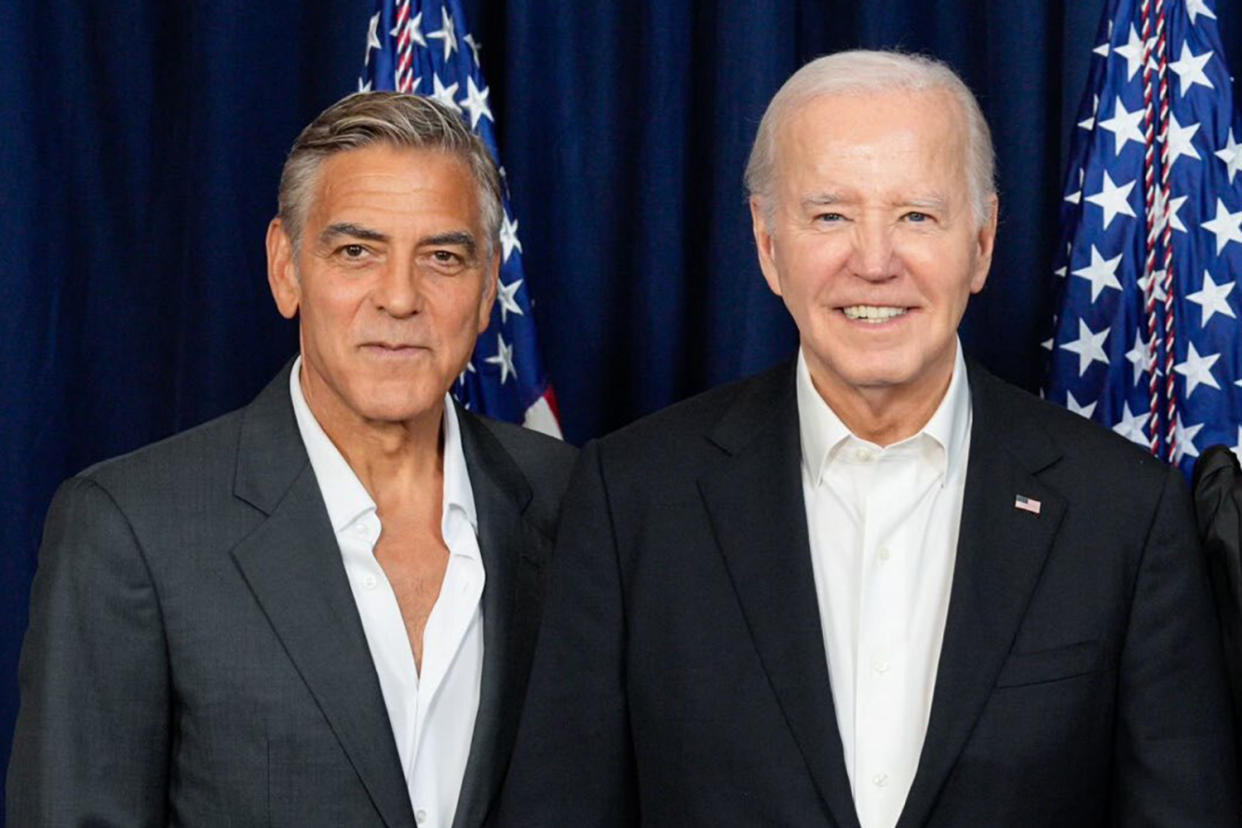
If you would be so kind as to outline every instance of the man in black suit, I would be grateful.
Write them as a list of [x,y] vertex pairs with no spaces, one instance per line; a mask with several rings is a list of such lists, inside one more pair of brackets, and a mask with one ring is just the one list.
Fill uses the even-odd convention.
[[487,148],[454,113],[434,101],[393,92],[350,95],[321,114],[297,139],[282,173],[279,214],[267,230],[269,281],[281,314],[299,318],[301,353],[250,405],[203,426],[85,471],[61,486],[48,516],[20,673],[22,700],[7,785],[9,825],[371,825],[463,828],[484,822],[506,769],[537,625],[545,561],[575,451],[558,440],[470,414],[446,396],[490,318],[500,262],[501,183]]
[[760,126],[746,174],[760,263],[769,287],[783,299],[801,334],[797,360],[674,406],[585,448],[565,502],[544,620],[500,816],[502,825],[813,826],[921,826],[1238,825],[1240,808],[1218,638],[1184,484],[1177,472],[1094,424],[1003,383],[963,356],[955,333],[970,295],[985,286],[998,218],[990,136],[974,97],[948,68],[928,58],[850,51],[808,63],[776,94]]

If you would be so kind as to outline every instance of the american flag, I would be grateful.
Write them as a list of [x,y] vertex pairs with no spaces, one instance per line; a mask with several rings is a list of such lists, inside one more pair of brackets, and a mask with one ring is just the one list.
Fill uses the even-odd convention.
[[[479,63],[480,45],[469,32],[463,12],[457,0],[378,0],[368,23],[363,71],[358,81],[358,90],[395,90],[432,97],[455,110],[484,141],[500,165],[493,116],[488,102],[489,92]],[[454,395],[469,409],[515,423],[561,437],[554,394],[540,358],[529,291],[522,264],[522,248],[506,182],[504,188],[500,285],[489,328],[480,336],[473,356],[454,387]]]
[[1043,345],[1050,350],[1046,397],[1107,426],[1190,473],[1202,449],[1224,443],[1242,457],[1242,296],[1235,282],[1242,263],[1242,127],[1237,118],[1213,0],[1110,0],[1105,11],[1072,144],[1061,219],[1063,234],[1056,261],[1058,302],[1053,337]]

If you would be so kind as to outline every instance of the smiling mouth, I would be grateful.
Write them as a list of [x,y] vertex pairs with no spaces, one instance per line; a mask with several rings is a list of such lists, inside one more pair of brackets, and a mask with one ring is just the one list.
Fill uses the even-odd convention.
[[863,305],[854,305],[842,308],[842,312],[849,319],[874,324],[882,323],[904,315],[910,310],[904,307]]

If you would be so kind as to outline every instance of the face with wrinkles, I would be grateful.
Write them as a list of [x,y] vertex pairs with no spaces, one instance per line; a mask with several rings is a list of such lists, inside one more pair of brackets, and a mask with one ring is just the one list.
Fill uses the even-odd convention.
[[478,336],[488,325],[499,265],[485,237],[476,184],[465,161],[444,152],[380,144],[330,155],[321,165],[297,252],[279,218],[272,221],[268,234],[269,281],[281,315],[300,318],[303,387],[312,410],[331,435],[331,426],[408,422],[429,414],[439,418],[444,394],[465,366]]
[[799,330],[802,348],[817,389],[829,403],[854,394],[878,403],[906,398],[939,400],[952,375],[958,326],[970,295],[983,289],[990,263],[995,233],[995,206],[983,222],[973,214],[968,183],[965,116],[949,93],[934,90],[825,95],[799,106],[778,129],[775,188],[770,203],[751,198],[753,225],[762,271],[771,289],[782,297]]

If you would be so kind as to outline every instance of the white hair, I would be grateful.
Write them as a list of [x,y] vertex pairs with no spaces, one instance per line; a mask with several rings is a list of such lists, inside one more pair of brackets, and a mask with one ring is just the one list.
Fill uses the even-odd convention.
[[995,195],[995,153],[989,128],[975,97],[958,75],[944,63],[929,57],[892,51],[852,50],[820,57],[804,65],[787,80],[771,100],[760,123],[745,171],[745,185],[750,196],[759,198],[769,222],[774,208],[774,191],[777,172],[778,135],[785,122],[799,106],[818,98],[831,95],[857,95],[875,92],[944,90],[957,102],[966,121],[966,175],[975,219],[980,226],[991,218],[992,199]]

